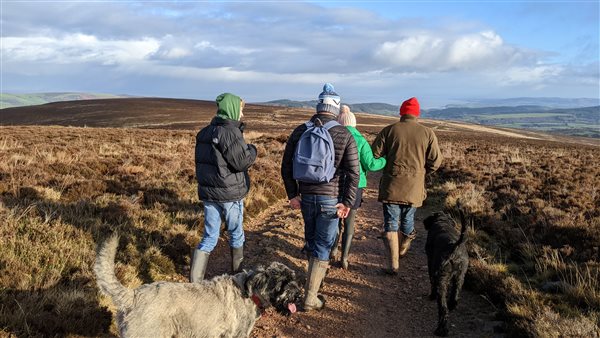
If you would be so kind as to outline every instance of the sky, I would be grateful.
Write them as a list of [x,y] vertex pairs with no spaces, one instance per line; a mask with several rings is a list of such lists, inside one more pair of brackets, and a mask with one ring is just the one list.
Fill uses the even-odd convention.
[[253,103],[279,99],[315,100],[325,82],[331,82],[344,102],[350,103],[381,102],[398,105],[407,98],[417,97],[425,109],[469,100],[526,97],[600,98],[599,32],[600,0],[537,1],[483,0],[446,1],[440,0],[406,1],[123,1],[21,1],[1,0],[1,91],[7,93],[64,92],[87,92],[212,100],[222,92],[232,92]]

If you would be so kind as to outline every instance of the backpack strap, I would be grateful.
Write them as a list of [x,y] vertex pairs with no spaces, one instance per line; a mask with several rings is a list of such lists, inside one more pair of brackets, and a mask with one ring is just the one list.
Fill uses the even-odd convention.
[[336,120],[332,120],[328,122],[323,125],[323,127],[327,130],[328,130],[333,127],[339,125],[340,125]]

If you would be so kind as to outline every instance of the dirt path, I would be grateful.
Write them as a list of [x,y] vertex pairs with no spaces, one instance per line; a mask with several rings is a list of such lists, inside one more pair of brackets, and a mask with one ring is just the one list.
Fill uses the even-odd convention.
[[[422,221],[431,211],[422,207],[416,214],[416,226],[419,236],[414,242],[408,256],[401,260],[401,273],[397,276],[391,277],[380,273],[383,262],[383,245],[380,236],[382,220],[381,204],[376,201],[376,189],[366,189],[363,206],[358,210],[357,227],[350,257],[350,269],[346,271],[334,265],[329,271],[321,291],[327,297],[326,310],[305,313],[300,312],[290,317],[284,317],[273,311],[269,311],[258,321],[252,334],[253,337],[430,337],[435,328],[437,319],[437,307],[435,301],[428,301],[429,284],[424,248],[426,236]],[[272,207],[245,225],[247,240],[247,265],[267,264],[274,260],[285,263],[304,277],[307,265],[306,260],[300,252],[303,242],[303,225],[300,212],[289,209],[284,202]],[[494,337],[494,308],[478,295],[463,290],[458,307],[451,315],[451,337]],[[207,277],[226,272],[229,256],[226,242],[221,238],[216,252],[211,255]]]

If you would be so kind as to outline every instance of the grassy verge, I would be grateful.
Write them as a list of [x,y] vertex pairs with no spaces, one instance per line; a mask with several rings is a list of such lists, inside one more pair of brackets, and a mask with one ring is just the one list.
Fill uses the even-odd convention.
[[[0,271],[0,336],[100,336],[116,332],[112,322],[111,304],[98,295],[92,269],[97,244],[113,231],[118,231],[126,245],[119,253],[117,271],[120,280],[130,287],[158,280],[187,281],[190,253],[201,237],[203,213],[197,197],[194,163],[195,132],[186,131],[159,131],[124,129],[96,129],[53,127],[7,127],[0,130]],[[246,199],[246,218],[251,219],[267,206],[285,197],[279,176],[279,165],[285,138],[275,138],[252,132],[246,137],[258,146],[259,157],[250,172],[252,187]]]
[[471,288],[487,294],[490,299],[501,306],[508,323],[507,332],[514,336],[549,337],[600,337],[600,198],[598,191],[600,170],[595,163],[600,152],[597,147],[577,147],[560,144],[545,144],[532,141],[519,141],[507,139],[501,144],[497,141],[458,139],[445,139],[441,144],[446,160],[434,184],[437,196],[443,200],[446,209],[452,212],[460,206],[467,215],[471,226],[470,235],[471,264],[468,281]]

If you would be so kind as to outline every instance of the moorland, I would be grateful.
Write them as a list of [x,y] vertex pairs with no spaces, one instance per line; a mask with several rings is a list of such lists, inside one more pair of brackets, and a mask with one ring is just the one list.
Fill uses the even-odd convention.
[[[121,233],[121,248],[117,257],[117,277],[129,287],[160,280],[186,282],[191,251],[201,237],[202,208],[197,198],[193,156],[195,133],[214,116],[214,103],[206,101],[140,98],[75,101],[0,110],[0,272],[0,336],[115,336],[114,307],[96,288],[92,269],[97,245],[112,232]],[[425,119],[421,122],[435,130],[445,159],[440,171],[428,178],[429,197],[417,220],[438,209],[454,214],[465,213],[469,228],[470,266],[462,302],[453,318],[455,335],[464,336],[500,335],[537,337],[600,336],[600,168],[597,164],[600,148],[595,139],[575,138]],[[323,287],[330,301],[328,311],[283,317],[271,312],[253,331],[253,336],[415,336],[433,332],[436,307],[425,299],[428,280],[422,267],[424,231],[396,281],[376,273],[382,261],[378,228],[381,224],[376,196],[377,174],[369,176],[368,204],[359,212],[356,251],[349,272],[333,268]],[[253,184],[246,201],[246,224],[249,267],[278,259],[303,274],[301,217],[287,207],[279,170],[283,147],[291,130],[312,115],[308,109],[250,105],[244,111],[247,124],[245,138],[257,145],[259,156],[250,173]],[[371,141],[380,129],[398,118],[358,114],[358,128]],[[224,234],[206,274],[212,276],[227,272],[228,251]],[[383,320],[403,306],[410,308],[415,323]],[[478,328],[483,323],[493,323],[489,331]],[[379,304],[398,299],[391,307]],[[482,320],[485,311],[493,317]]]

